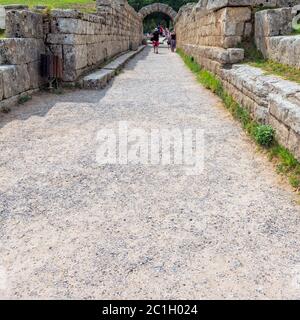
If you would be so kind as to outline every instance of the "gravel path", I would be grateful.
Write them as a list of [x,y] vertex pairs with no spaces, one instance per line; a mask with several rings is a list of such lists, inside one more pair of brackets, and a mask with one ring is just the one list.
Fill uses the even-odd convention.
[[[105,91],[69,91],[62,95],[38,94],[32,101],[0,119],[0,238],[0,296],[6,298],[101,298],[110,299],[125,298],[184,298],[188,299],[235,298],[263,299],[268,298],[300,298],[300,207],[296,203],[296,197],[288,187],[281,183],[272,166],[256,149],[238,125],[221,105],[218,98],[200,86],[177,55],[162,49],[160,56],[147,49],[128,63],[125,69]],[[174,166],[111,165],[99,166],[96,161],[97,131],[107,125],[114,126],[120,120],[129,122],[130,127],[155,128],[200,128],[205,130],[205,171],[197,176],[189,176]]]

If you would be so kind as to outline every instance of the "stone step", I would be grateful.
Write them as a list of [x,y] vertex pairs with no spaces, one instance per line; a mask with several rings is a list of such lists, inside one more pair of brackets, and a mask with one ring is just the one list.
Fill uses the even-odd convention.
[[103,89],[108,83],[124,66],[127,62],[137,54],[142,51],[146,46],[142,45],[135,51],[130,51],[123,54],[119,56],[109,63],[102,68],[97,70],[86,76],[79,81],[80,86],[85,89]]
[[107,84],[115,75],[115,70],[100,69],[87,76],[83,78],[81,86],[85,89],[100,89],[104,88]]

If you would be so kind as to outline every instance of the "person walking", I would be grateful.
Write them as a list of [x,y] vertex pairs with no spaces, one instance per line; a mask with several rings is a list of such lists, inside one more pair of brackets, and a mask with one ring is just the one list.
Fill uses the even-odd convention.
[[171,41],[171,34],[168,28],[167,27],[165,33],[165,37],[164,41],[167,41],[168,50],[170,49]]
[[174,52],[175,52],[176,48],[176,33],[174,30],[171,34],[171,51]]
[[152,38],[151,38],[154,50],[154,53],[158,54],[159,42],[159,29],[158,31],[157,27],[153,33]]

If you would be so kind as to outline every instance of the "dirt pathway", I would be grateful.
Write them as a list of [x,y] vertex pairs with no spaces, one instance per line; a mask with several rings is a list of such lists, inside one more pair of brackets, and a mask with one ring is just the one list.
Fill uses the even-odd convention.
[[[147,49],[131,62],[105,91],[71,91],[59,96],[42,94],[2,118],[0,124],[0,296],[8,298],[171,298],[199,299],[222,298],[300,298],[300,207],[295,204],[295,195],[279,183],[273,168],[255,149],[240,127],[221,106],[218,98],[200,86],[178,56],[164,49],[159,56]],[[98,130],[106,126],[115,126],[119,121],[127,121],[132,128],[199,128],[205,131],[205,154],[204,171],[196,176],[190,176],[173,166],[113,165],[99,166],[96,160]]]

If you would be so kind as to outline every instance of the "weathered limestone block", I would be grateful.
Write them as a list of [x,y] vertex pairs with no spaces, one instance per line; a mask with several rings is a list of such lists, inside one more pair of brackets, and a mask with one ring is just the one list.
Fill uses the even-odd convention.
[[260,11],[255,14],[255,40],[257,48],[262,52],[265,57],[268,57],[269,43],[269,38],[275,36],[291,34],[292,30],[292,22],[293,16],[291,8],[281,8],[279,9],[272,9]]
[[292,130],[290,130],[290,132],[287,147],[295,156],[299,161],[300,158],[300,134]]
[[221,18],[222,22],[222,28],[221,32],[226,36],[241,36],[243,35],[245,22],[250,20],[251,18],[251,9],[247,7],[238,7],[236,8],[225,8],[222,12]]
[[54,20],[53,20],[51,25],[51,29],[52,33],[57,33],[76,34],[87,34],[87,28],[88,22],[80,19],[68,18],[58,18]]
[[64,60],[64,79],[62,80],[69,81],[75,81],[78,75],[78,70],[85,68],[88,64],[87,55],[87,46],[85,45],[79,45],[73,46],[69,45],[65,45],[63,46]]
[[7,37],[12,38],[34,38],[43,39],[43,15],[38,13],[31,12],[31,11],[24,10],[22,11],[11,11],[7,12],[6,17],[6,33]]
[[0,64],[22,64],[31,62],[36,61],[40,59],[40,55],[45,52],[45,47],[44,43],[42,39],[26,38],[10,38],[6,39],[0,40]]
[[103,43],[94,43],[89,45],[88,44],[87,57],[88,66],[96,65],[104,61],[106,57],[107,53],[106,53],[107,51]]
[[88,41],[88,36],[86,35],[70,34],[52,33],[51,33],[47,35],[47,37],[46,42],[49,44],[60,44],[73,45],[86,44]]
[[209,10],[217,10],[221,8],[228,7],[239,6],[237,7],[245,6],[249,6],[251,5],[253,1],[251,0],[208,0],[207,3],[206,8]]
[[28,63],[27,68],[29,76],[30,82],[30,89],[34,89],[38,88],[45,82],[40,76],[40,61],[36,61]]
[[300,35],[296,35],[294,36],[285,36],[271,37],[267,38],[267,50],[265,53],[265,57],[272,60],[279,62],[283,64],[289,65],[300,69]]
[[206,58],[220,62],[222,64],[231,64],[241,62],[244,58],[244,50],[239,48],[235,48],[225,49],[218,47],[203,46],[191,45],[184,45],[184,50],[194,57],[198,56],[201,61],[201,57],[206,57]]
[[285,124],[281,122],[271,115],[270,114],[268,121],[269,124],[275,129],[276,133],[276,139],[283,145],[287,147],[288,145],[290,131],[288,127],[284,125]]
[[259,7],[257,6],[270,8],[271,7],[290,7],[299,3],[300,1],[298,0],[203,0],[208,3],[207,4],[206,6],[208,10],[217,10],[224,7],[229,6],[231,7],[236,6],[246,6],[257,7]]
[[0,74],[2,75],[3,83],[3,97],[5,98],[9,98],[18,94],[22,92],[27,91],[30,87],[30,78],[28,73],[27,66],[26,64],[22,65],[4,65],[0,66]]
[[51,17],[54,18],[66,18],[81,19],[84,15],[83,13],[76,10],[70,9],[62,10],[64,9],[55,9],[51,10]]
[[292,30],[292,26],[291,25],[293,17],[292,10],[291,8],[281,8],[279,9],[271,9],[258,12],[255,15],[255,19],[258,19],[258,23],[262,27],[261,31],[263,36],[274,36],[281,35],[290,34]]

